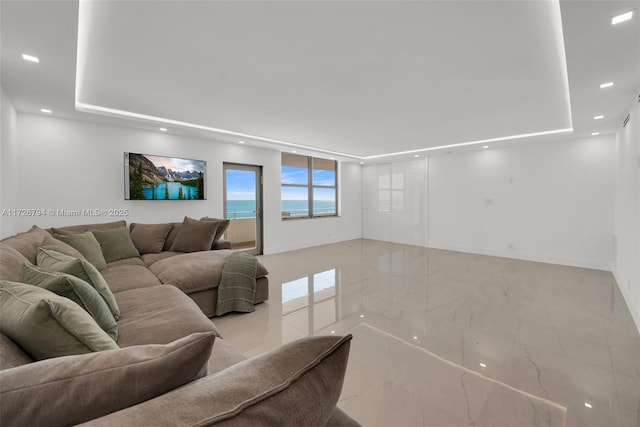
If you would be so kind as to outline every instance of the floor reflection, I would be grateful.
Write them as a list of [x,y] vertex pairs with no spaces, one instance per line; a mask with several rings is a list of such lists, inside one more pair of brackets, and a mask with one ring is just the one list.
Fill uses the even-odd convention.
[[640,340],[629,312],[610,272],[446,251],[367,240],[357,240],[262,257],[270,273],[270,299],[251,314],[225,316],[213,320],[230,343],[250,357],[301,337],[314,334],[353,334],[352,351],[340,406],[364,425],[507,425],[638,426],[640,407]]

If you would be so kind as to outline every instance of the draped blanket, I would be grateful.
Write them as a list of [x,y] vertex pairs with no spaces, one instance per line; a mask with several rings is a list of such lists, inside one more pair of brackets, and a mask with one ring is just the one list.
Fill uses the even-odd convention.
[[223,267],[222,275],[218,290],[216,315],[221,315],[232,311],[243,312],[251,312],[255,311],[254,304],[254,299],[256,284],[256,275],[258,259],[255,256],[241,252],[234,252],[227,258]]

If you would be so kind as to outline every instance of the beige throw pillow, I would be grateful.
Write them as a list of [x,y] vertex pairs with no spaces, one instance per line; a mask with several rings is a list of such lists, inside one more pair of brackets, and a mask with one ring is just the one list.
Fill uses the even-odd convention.
[[230,219],[223,219],[208,217],[203,217],[200,221],[206,221],[218,223],[218,227],[213,241],[214,245],[224,234],[228,228],[230,223]]
[[130,226],[130,236],[135,246],[141,254],[154,253],[158,253],[162,251],[167,237],[172,228],[172,224],[168,223],[162,224],[142,224],[132,223]]
[[180,231],[176,237],[174,242],[171,247],[171,251],[182,252],[193,252],[210,250],[212,246],[215,235],[218,225],[214,222],[199,221],[185,216]]

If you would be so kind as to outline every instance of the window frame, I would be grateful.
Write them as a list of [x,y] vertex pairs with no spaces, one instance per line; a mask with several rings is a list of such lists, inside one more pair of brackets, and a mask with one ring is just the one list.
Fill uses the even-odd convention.
[[[338,191],[339,182],[338,173],[338,163],[336,160],[326,159],[282,152],[281,157],[281,213],[285,212],[282,208],[282,188],[307,188],[307,215],[281,216],[281,220],[311,219],[318,218],[337,217],[339,212]],[[282,182],[282,176],[283,158],[285,155],[298,156],[306,159],[307,171],[307,184],[302,184],[286,183]],[[335,196],[334,202],[335,204],[335,212],[331,213],[322,213],[316,214],[314,211],[314,189],[333,189]],[[334,166],[334,185],[318,185],[314,184],[313,172],[314,158],[326,162],[332,162]]]

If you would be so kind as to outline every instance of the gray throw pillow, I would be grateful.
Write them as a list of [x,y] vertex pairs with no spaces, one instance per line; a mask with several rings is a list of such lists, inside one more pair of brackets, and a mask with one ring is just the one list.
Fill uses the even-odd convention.
[[130,234],[126,227],[106,230],[91,230],[97,240],[100,244],[105,260],[108,263],[127,258],[137,257],[141,256],[131,239]]
[[211,249],[218,225],[214,222],[199,221],[185,216],[180,231],[171,247],[171,251],[182,252],[189,252],[206,251]]
[[142,224],[132,223],[130,226],[130,236],[135,246],[141,254],[152,253],[158,253],[162,251],[167,237],[172,228],[172,224],[168,223],[162,224]]
[[62,235],[58,234],[54,235],[55,238],[73,247],[77,250],[92,264],[99,270],[106,268],[106,263],[100,244],[91,231],[82,233],[70,235]]
[[[146,401],[152,401],[156,397],[189,383],[205,375],[215,336],[213,332],[193,334],[164,345],[155,344],[134,346],[115,350],[48,360],[22,366],[19,370],[11,369],[0,372],[0,402],[0,418],[6,425],[25,426],[48,425],[74,425],[110,414]],[[170,425],[164,421],[154,425]],[[117,425],[136,425],[129,422]],[[138,425],[152,425],[146,421]]]
[[83,280],[69,274],[49,271],[39,268],[28,262],[25,262],[22,268],[22,281],[50,291],[60,296],[68,298],[76,303],[91,315],[98,325],[115,341],[117,341],[118,333],[118,329],[117,324],[108,306],[97,290]]
[[0,331],[14,341],[32,357],[38,360],[63,356],[115,349],[119,348],[117,344],[101,329],[90,315],[70,299],[59,296],[47,290],[28,284],[5,281],[0,281]]
[[70,274],[85,281],[94,287],[108,305],[116,321],[119,319],[120,313],[117,303],[109,287],[101,274],[92,264],[87,261],[71,257],[49,249],[39,248],[37,258],[37,266],[50,271],[55,271]]

